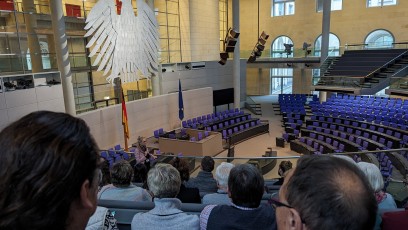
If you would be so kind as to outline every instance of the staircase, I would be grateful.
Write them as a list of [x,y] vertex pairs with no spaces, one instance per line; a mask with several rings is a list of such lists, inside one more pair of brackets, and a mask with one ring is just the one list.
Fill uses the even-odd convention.
[[312,86],[314,90],[338,92],[355,94],[356,95],[369,95],[374,94],[383,89],[389,86],[392,78],[396,78],[403,77],[408,75],[408,50],[396,49],[392,49],[388,50],[371,50],[349,51],[345,52],[342,57],[333,57],[329,58],[322,64],[321,69],[323,75],[317,85]]

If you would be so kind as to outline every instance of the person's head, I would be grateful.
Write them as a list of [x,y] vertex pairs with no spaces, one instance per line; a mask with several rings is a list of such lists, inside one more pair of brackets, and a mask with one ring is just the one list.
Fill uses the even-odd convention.
[[137,141],[137,147],[143,151],[146,151],[147,150],[146,143],[146,139],[144,137],[140,136],[138,136]]
[[90,133],[89,129],[84,121],[67,114],[44,111],[38,111],[25,116],[3,129],[0,133],[0,217],[0,229],[67,229],[71,228],[84,229],[89,218],[96,208],[98,186],[100,177],[98,148]]
[[351,157],[347,155],[343,155],[335,154],[337,155],[332,155],[332,156],[343,159],[355,165],[357,164],[352,157]]
[[228,180],[231,169],[235,166],[231,163],[223,162],[216,168],[215,179],[217,182],[219,188],[226,191],[228,188]]
[[111,172],[111,176],[112,184],[116,187],[126,187],[130,186],[133,176],[133,169],[128,161],[123,160],[116,163],[112,166]]
[[205,156],[201,161],[201,169],[204,171],[208,172],[212,172],[214,169],[214,165],[215,163],[211,156]]
[[357,164],[362,171],[365,175],[370,185],[374,192],[378,192],[382,190],[384,187],[384,181],[381,173],[379,169],[375,164],[364,162],[360,162]]
[[187,160],[176,157],[172,160],[170,162],[171,165],[179,171],[180,175],[182,181],[188,181],[190,176],[189,167]]
[[280,190],[279,195],[280,202],[276,209],[276,217],[278,225],[278,229],[300,229],[305,228],[310,230],[323,229],[348,229],[352,230],[365,229],[373,229],[376,217],[377,205],[374,195],[366,179],[361,171],[358,167],[342,159],[330,156],[321,156],[312,155],[302,157],[298,160],[297,167],[289,172]]
[[146,182],[147,178],[148,169],[147,169],[146,165],[142,163],[138,163],[133,166],[134,172],[133,182],[138,183],[142,183]]
[[100,182],[99,186],[102,187],[106,185],[111,184],[111,177],[109,163],[107,160],[102,160],[101,165],[101,169],[102,175],[101,184]]
[[260,204],[264,191],[264,180],[258,169],[254,166],[249,164],[242,164],[235,167],[231,169],[229,176],[228,183],[228,193],[232,201],[235,205],[244,207],[253,208],[257,208]]
[[180,176],[179,171],[170,164],[159,163],[149,170],[147,178],[147,182],[149,190],[154,196],[156,198],[175,198],[179,192],[181,184],[181,180]]
[[281,164],[280,162],[278,172],[279,176],[284,177],[289,170],[292,169],[292,163],[289,161],[281,161]]

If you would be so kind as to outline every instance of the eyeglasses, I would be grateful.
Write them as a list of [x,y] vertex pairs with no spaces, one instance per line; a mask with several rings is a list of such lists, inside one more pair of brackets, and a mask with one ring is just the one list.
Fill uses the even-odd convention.
[[271,199],[267,202],[274,207],[276,209],[278,207],[282,207],[293,208],[293,207],[287,204],[285,204],[277,200],[272,198],[273,199]]
[[[268,202],[276,211],[277,206],[278,207],[284,207],[294,209],[293,207],[287,204],[281,202],[277,200],[272,198],[273,199],[269,199]],[[304,225],[306,223],[302,217],[301,216],[301,221]]]

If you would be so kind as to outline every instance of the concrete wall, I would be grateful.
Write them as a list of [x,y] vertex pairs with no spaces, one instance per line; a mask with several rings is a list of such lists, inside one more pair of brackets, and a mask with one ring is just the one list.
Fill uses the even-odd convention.
[[[130,136],[129,145],[137,141],[137,136],[143,136],[147,137],[153,135],[153,130],[164,128],[164,130],[171,130],[180,127],[180,122],[178,116],[178,93],[174,93],[130,102],[126,103],[129,123]],[[121,116],[121,105],[116,105],[78,115],[78,117],[84,119],[90,128],[91,132],[100,148],[105,149],[112,147],[119,143],[123,146],[124,144],[123,129]],[[207,114],[213,112],[212,103],[212,89],[207,87],[199,89],[183,91],[183,96],[185,119],[192,118],[203,114]]]

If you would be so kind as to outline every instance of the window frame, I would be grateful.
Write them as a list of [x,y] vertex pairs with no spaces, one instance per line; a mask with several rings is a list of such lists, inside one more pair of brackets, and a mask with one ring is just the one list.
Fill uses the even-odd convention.
[[[319,8],[319,1],[323,4],[323,2],[324,0],[316,0],[316,12],[319,13],[323,12],[323,5],[322,5],[321,9],[322,8],[320,11]],[[343,0],[338,0],[341,1],[340,8],[341,9],[333,9],[334,3],[333,5],[333,1],[334,1],[336,0],[331,0],[331,11],[341,11],[342,9],[343,4]]]
[[[395,4],[388,4],[384,5],[384,0],[367,0],[366,3],[366,7],[369,8],[379,7],[388,6],[393,6],[398,5],[398,0],[396,0],[395,1]],[[381,4],[373,6],[371,6],[369,5],[371,1],[381,1]],[[388,0],[385,1],[391,1],[389,0]],[[394,0],[391,0],[392,1],[394,1]]]
[[[271,0],[271,17],[275,17],[286,16],[294,15],[296,10],[295,4],[295,0]],[[279,4],[283,4],[283,9],[282,14],[276,15],[275,12],[275,6]],[[289,3],[293,3],[293,13],[291,14],[287,13],[288,11],[288,9]]]

